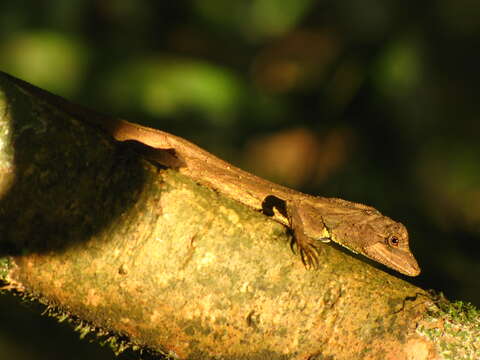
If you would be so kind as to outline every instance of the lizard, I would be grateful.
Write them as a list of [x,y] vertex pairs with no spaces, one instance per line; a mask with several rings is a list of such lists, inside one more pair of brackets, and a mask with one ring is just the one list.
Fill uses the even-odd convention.
[[98,128],[118,142],[137,142],[142,144],[146,158],[167,167],[174,167],[197,182],[213,189],[256,210],[262,211],[277,221],[290,228],[293,234],[292,248],[298,250],[302,262],[308,268],[318,267],[320,244],[332,241],[351,251],[362,255],[408,276],[417,276],[421,271],[409,247],[409,235],[404,225],[382,214],[373,207],[336,198],[329,198],[309,195],[274,183],[243,170],[221,159],[183,138],[169,133],[110,116],[103,115],[80,105],[75,104],[61,97],[0,71],[0,76],[4,77],[21,89],[85,122]]

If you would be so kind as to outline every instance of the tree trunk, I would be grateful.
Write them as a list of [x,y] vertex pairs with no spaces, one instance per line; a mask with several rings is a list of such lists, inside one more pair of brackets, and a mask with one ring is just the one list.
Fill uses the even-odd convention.
[[[443,342],[458,342],[447,351],[478,351],[478,314],[468,307],[469,317],[453,318],[465,312],[463,306],[452,315],[447,302],[440,302],[423,290],[328,245],[322,249],[320,269],[308,271],[289,247],[291,236],[284,226],[245,206],[196,183],[174,170],[162,168],[141,158],[132,146],[114,142],[110,137],[47,100],[31,93],[0,74],[0,275],[7,288],[30,296],[49,306],[55,316],[75,318],[83,334],[92,331],[107,338],[111,332],[129,338],[128,342],[119,343],[117,337],[109,338],[119,352],[126,346],[140,346],[181,359],[428,359],[441,358]],[[446,323],[459,325],[470,338],[458,340],[446,330]]]

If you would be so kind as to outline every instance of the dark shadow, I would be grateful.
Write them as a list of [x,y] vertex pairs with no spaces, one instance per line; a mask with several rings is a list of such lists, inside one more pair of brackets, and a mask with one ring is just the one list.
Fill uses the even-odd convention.
[[274,210],[277,209],[283,216],[288,217],[286,209],[286,206],[285,201],[273,195],[268,195],[270,196],[266,196],[262,203],[262,213],[268,216],[273,216],[274,214]]
[[11,121],[3,126],[9,131],[11,144],[6,150],[13,149],[11,160],[2,162],[6,166],[13,164],[9,169],[2,169],[4,180],[11,174],[11,181],[7,192],[0,197],[0,256],[31,252],[58,250],[86,241],[93,235],[108,227],[118,216],[134,205],[146,181],[137,152],[131,146],[114,143],[103,131],[91,124],[93,119],[101,121],[102,115],[68,102],[61,98],[0,72],[0,90],[4,92],[7,105],[4,116],[10,117]]

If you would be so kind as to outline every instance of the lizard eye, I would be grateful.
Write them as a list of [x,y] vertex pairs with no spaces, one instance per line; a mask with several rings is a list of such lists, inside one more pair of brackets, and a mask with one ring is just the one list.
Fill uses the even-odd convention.
[[394,235],[387,238],[387,245],[388,245],[392,247],[398,247],[400,242],[400,240]]

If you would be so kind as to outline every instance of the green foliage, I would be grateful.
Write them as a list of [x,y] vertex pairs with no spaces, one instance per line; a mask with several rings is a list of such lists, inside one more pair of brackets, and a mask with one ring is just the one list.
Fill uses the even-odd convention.
[[394,99],[398,98],[403,99],[412,93],[422,82],[422,76],[424,72],[421,54],[423,47],[414,37],[409,37],[392,43],[384,49],[384,53],[379,58],[374,76],[379,91],[386,94]]
[[220,28],[227,29],[238,36],[242,36],[247,41],[252,40],[256,42],[262,40],[266,37],[277,36],[291,30],[301,19],[313,4],[313,0],[284,0],[281,2],[274,0],[255,0],[246,2],[238,1],[228,2],[221,0],[196,0],[194,3],[194,8],[198,15],[210,23]]
[[241,81],[231,70],[196,60],[173,58],[161,58],[155,59],[138,59],[138,61],[119,68],[110,74],[107,86],[112,90],[108,100],[118,105],[118,109],[133,107],[138,103],[143,111],[154,117],[178,116],[184,113],[203,116],[214,124],[230,121],[240,110],[244,93],[243,85]]
[[3,71],[9,72],[49,90],[63,94],[67,96],[72,94],[78,87],[85,70],[88,55],[85,46],[76,37],[54,31],[26,31],[12,34],[8,40],[0,45],[0,66]]

